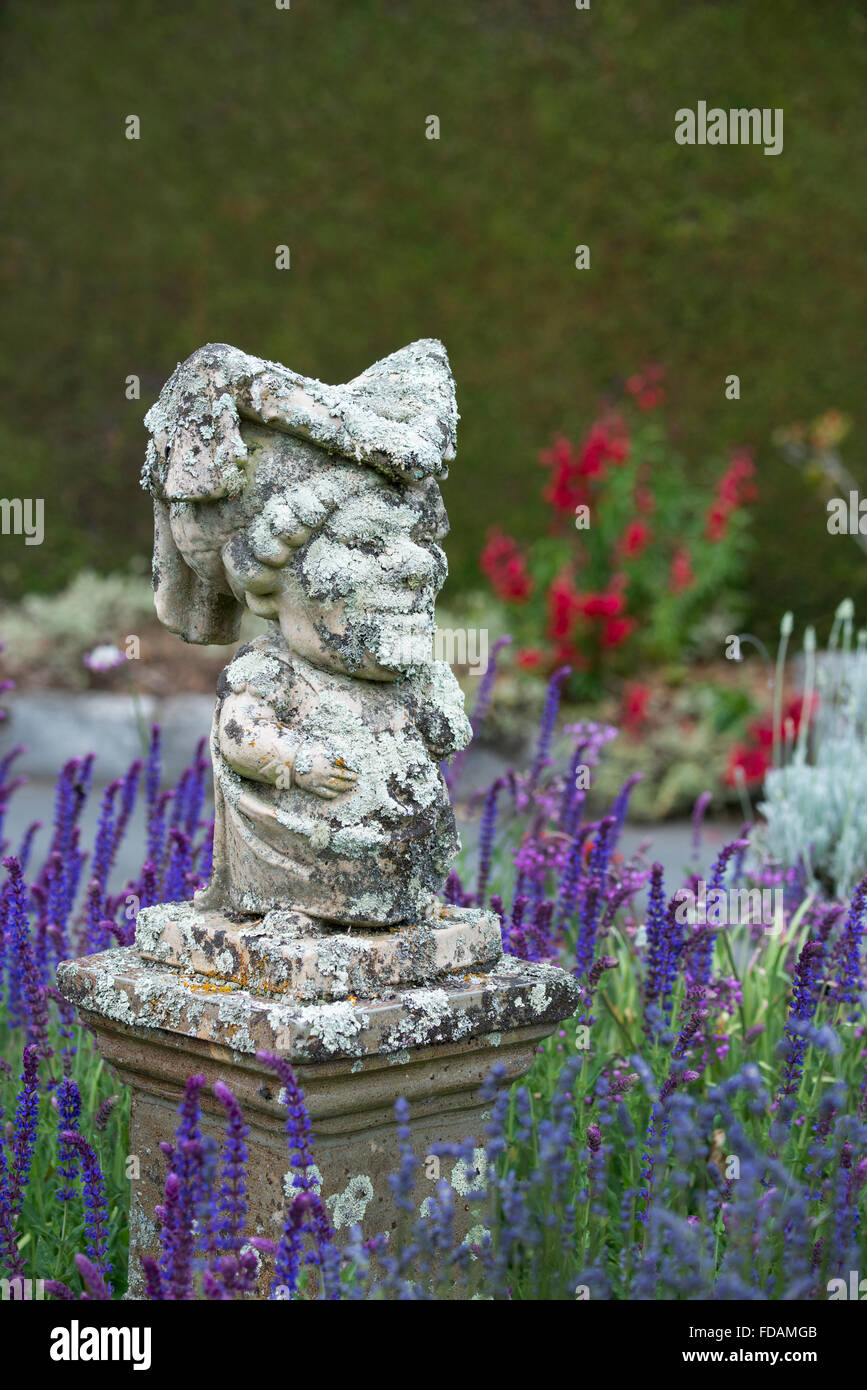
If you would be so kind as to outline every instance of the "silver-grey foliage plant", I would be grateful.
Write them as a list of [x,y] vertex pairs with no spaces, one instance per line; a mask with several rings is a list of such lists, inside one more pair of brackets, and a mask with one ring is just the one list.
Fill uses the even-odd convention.
[[[765,856],[789,871],[803,865],[809,889],[833,893],[835,899],[844,900],[867,871],[867,630],[861,630],[853,640],[854,605],[846,598],[837,609],[827,649],[817,657],[814,629],[807,628],[804,639],[804,678],[802,711],[797,734],[780,727],[783,675],[787,642],[793,626],[790,613],[783,618],[774,703],[774,768],[767,774],[759,810],[766,821],[759,840]],[[808,717],[816,695],[819,701],[812,719]]]

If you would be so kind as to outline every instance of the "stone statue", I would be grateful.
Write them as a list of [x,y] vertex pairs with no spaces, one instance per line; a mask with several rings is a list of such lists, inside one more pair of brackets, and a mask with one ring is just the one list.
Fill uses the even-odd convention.
[[[158,617],[188,642],[225,644],[237,639],[244,606],[270,621],[267,634],[242,648],[221,674],[211,740],[216,801],[213,878],[192,902],[157,903],[138,912],[134,943],[61,964],[57,984],[95,1033],[102,1056],[133,1089],[129,1146],[142,1157],[141,1179],[133,1185],[130,1225],[130,1296],[142,1294],[141,1255],[157,1253],[159,1234],[153,1215],[166,1183],[163,1157],[188,1076],[199,1071],[232,1087],[252,1128],[247,1200],[254,1230],[278,1234],[297,1177],[285,1165],[285,1113],[261,1051],[286,1057],[297,1070],[313,1125],[317,1171],[336,1226],[358,1221],[369,1235],[392,1221],[390,1175],[404,1159],[393,1107],[398,1096],[411,1101],[417,1153],[482,1134],[490,1098],[478,1088],[495,1063],[500,1084],[526,1072],[542,1039],[578,1006],[578,983],[563,969],[503,954],[500,918],[489,908],[448,905],[437,899],[459,841],[439,762],[470,740],[461,694],[448,666],[432,659],[435,597],[444,582],[446,517],[438,485],[455,453],[456,400],[445,349],[426,339],[391,355],[345,386],[330,387],[224,345],[206,345],[178,367],[145,419],[151,435],[143,476],[155,513],[154,586]],[[202,1126],[216,1142],[225,1121],[215,1098]],[[456,1203],[458,1228],[468,1229],[475,1208]],[[258,1285],[264,1296],[272,1278],[265,1260]]]
[[242,648],[221,675],[211,741],[216,803],[213,878],[195,905],[241,919],[288,907],[315,919],[347,926],[390,926],[431,914],[459,844],[440,762],[471,739],[460,689],[448,665],[432,660],[435,600],[448,571],[440,542],[449,528],[438,484],[455,452],[456,397],[444,347],[426,339],[394,353],[345,386],[329,387],[224,345],[207,345],[178,367],[145,419],[151,435],[142,483],[153,496],[155,516],[154,582],[159,620],[189,642],[228,642],[237,637],[243,607],[269,620],[269,633]]

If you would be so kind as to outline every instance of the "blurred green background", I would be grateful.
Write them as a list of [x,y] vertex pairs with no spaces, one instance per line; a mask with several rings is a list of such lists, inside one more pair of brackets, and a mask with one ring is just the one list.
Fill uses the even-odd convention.
[[[593,0],[587,12],[567,0],[487,0],[464,4],[414,0],[292,0],[288,11],[267,0],[187,0],[173,7],[150,0],[55,0],[50,6],[7,0],[1,19],[4,204],[0,258],[4,307],[0,449],[4,495],[46,497],[46,542],[35,548],[9,536],[0,541],[1,593],[59,587],[83,564],[107,571],[147,563],[151,510],[137,483],[145,439],[141,416],[176,363],[205,341],[221,340],[333,382],[419,336],[441,336],[450,351],[462,415],[458,458],[449,483],[451,597],[478,582],[476,556],[491,523],[530,543],[547,522],[536,455],[555,431],[582,434],[600,397],[650,358],[664,364],[679,443],[698,469],[733,443],[755,445],[761,495],[753,578],[753,630],[769,634],[785,607],[824,623],[842,594],[867,597],[867,564],[852,540],[828,537],[824,507],[770,443],[773,428],[836,407],[854,418],[843,458],[859,480],[865,422],[861,354],[864,326],[866,6],[849,1]],[[697,103],[784,108],[785,146],[776,159],[753,147],[679,147],[674,140],[674,110]],[[741,401],[724,400],[726,374],[741,376]],[[591,270],[574,269],[574,247],[590,244]],[[142,401],[124,399],[127,375],[141,377]],[[275,269],[275,246],[291,246],[291,271]],[[141,140],[124,138],[126,115],[140,116]],[[424,138],[428,114],[441,119],[440,141]]]

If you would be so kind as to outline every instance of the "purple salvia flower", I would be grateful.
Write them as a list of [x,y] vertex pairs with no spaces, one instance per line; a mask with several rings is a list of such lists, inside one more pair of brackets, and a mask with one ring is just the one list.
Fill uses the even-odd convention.
[[669,976],[667,956],[671,944],[667,920],[663,865],[655,861],[652,866],[646,916],[647,952],[647,962],[643,993],[645,1006],[644,1032],[651,1031],[647,1010],[649,1005],[659,1002],[663,987]]
[[199,1153],[196,1146],[201,1146],[202,1137],[200,1127],[200,1092],[207,1083],[204,1074],[196,1074],[187,1079],[184,1095],[178,1109],[180,1119],[175,1134],[174,1168],[178,1174],[181,1186],[182,1212],[186,1225],[190,1229],[203,1196],[203,1185],[205,1174],[203,1165],[204,1153]]
[[62,1133],[61,1138],[76,1149],[79,1157],[83,1201],[85,1213],[85,1230],[87,1246],[87,1257],[96,1265],[109,1290],[108,1280],[111,1270],[108,1254],[108,1217],[105,1183],[95,1150],[80,1134],[67,1130]]
[[192,837],[199,827],[201,812],[205,794],[206,778],[211,766],[210,761],[205,752],[207,740],[203,737],[197,746],[196,753],[188,789],[182,828]]
[[56,1194],[59,1201],[72,1201],[76,1195],[75,1181],[78,1171],[78,1153],[74,1145],[63,1137],[65,1133],[78,1133],[82,1104],[79,1089],[75,1081],[68,1077],[63,1077],[56,1091],[56,1101],[59,1127],[61,1136],[59,1140],[57,1170],[62,1182]]
[[165,1296],[160,1268],[157,1260],[150,1256],[141,1256],[141,1263],[142,1271],[144,1276],[146,1296],[149,1301],[163,1301]]
[[148,859],[143,865],[141,879],[137,887],[136,895],[139,899],[139,909],[157,904],[160,900],[157,871],[153,863]]
[[741,845],[733,859],[732,878],[732,884],[737,885],[743,879],[746,853],[749,846],[749,838],[753,827],[748,823],[744,823],[739,832],[739,837]]
[[579,742],[573,750],[561,797],[558,819],[559,826],[566,834],[574,834],[575,822],[580,816],[586,794],[586,789],[577,787],[578,773],[579,768],[584,765],[584,756],[587,746],[586,742]]
[[604,935],[611,927],[620,908],[633,897],[643,885],[647,878],[647,873],[642,873],[636,876],[627,878],[615,888],[607,892],[605,896],[605,906],[599,929],[600,935]]
[[21,841],[17,856],[22,869],[22,873],[26,872],[32,850],[33,843],[35,836],[42,827],[42,821],[34,821],[28,827]]
[[9,874],[8,891],[8,912],[6,930],[12,945],[12,964],[18,996],[26,1008],[26,1027],[28,1036],[46,1057],[52,1054],[48,1043],[46,998],[31,944],[27,908],[27,894],[18,860],[10,856],[2,861]]
[[164,893],[165,900],[169,902],[181,901],[189,896],[192,871],[192,854],[190,837],[183,831],[176,829],[170,829],[169,836],[171,848],[168,868],[166,874]]
[[504,949],[509,953],[523,959],[528,959],[528,946],[526,936],[523,927],[524,914],[529,902],[527,895],[519,894],[514,899],[510,921],[504,933]]
[[207,824],[202,842],[197,852],[197,870],[199,881],[206,886],[210,880],[212,869],[214,842],[214,822],[212,818]]
[[[690,963],[688,977],[691,983],[706,985],[710,978],[713,951],[717,933],[715,927],[707,931],[702,930]],[[722,887],[729,861],[748,847],[748,841],[739,838],[724,846],[715,861],[707,888],[708,899]]]
[[116,839],[116,829],[114,809],[114,802],[123,785],[122,780],[117,780],[105,787],[101,801],[93,857],[92,877],[104,893],[113,858]]
[[606,816],[600,823],[593,844],[588,864],[589,883],[584,898],[579,919],[579,929],[576,953],[576,975],[583,975],[590,967],[595,950],[596,935],[602,896],[605,886],[613,836],[616,832],[616,820],[614,816]]
[[548,765],[550,748],[557,722],[563,684],[571,673],[571,667],[563,666],[555,671],[549,679],[539,727],[537,745],[534,760],[530,770],[528,781],[528,790],[535,788],[544,769]]
[[72,828],[69,847],[64,856],[65,863],[61,897],[60,916],[65,926],[73,907],[78,893],[81,875],[87,856],[79,848],[80,829],[77,825]]
[[161,730],[159,725],[154,723],[151,729],[149,745],[145,766],[145,800],[148,811],[152,812],[156,805],[159,794],[159,790],[161,779]]
[[12,1143],[12,1153],[13,1161],[10,1186],[12,1205],[16,1216],[20,1213],[23,1193],[28,1183],[36,1139],[39,1102],[39,1048],[29,1044],[23,1052],[22,1086],[18,1096]]
[[588,825],[578,829],[571,842],[558,888],[557,915],[555,934],[562,937],[570,924],[576,908],[584,865],[584,849],[586,841],[594,827]]
[[173,793],[169,823],[170,830],[179,828],[185,818],[189,785],[193,771],[192,767],[187,767],[182,772],[174,788]]
[[690,1014],[673,1045],[671,1054],[673,1058],[681,1058],[685,1056],[689,1048],[700,1033],[702,1025],[708,1015],[709,1010],[705,1004],[701,1003]]
[[[486,667],[480,679],[475,701],[469,716],[472,730],[472,740],[477,737],[485,720],[490,704],[497,673],[497,657],[501,649],[512,642],[510,635],[497,639],[490,650]],[[443,773],[450,793],[454,795],[467,754],[467,749],[461,749],[454,755],[451,765],[443,764]]]
[[503,778],[497,778],[486,793],[479,834],[479,865],[476,889],[476,897],[479,905],[484,906],[490,873],[497,820],[497,799],[505,784]]
[[824,949],[823,943],[812,938],[806,942],[799,955],[794,977],[788,1020],[785,1030],[786,1040],[784,1047],[784,1068],[776,1103],[789,1100],[790,1104],[784,1107],[784,1120],[790,1119],[793,1106],[791,1098],[797,1095],[803,1070],[803,1063],[809,1042],[799,1026],[813,1018],[817,1005],[821,986]]
[[62,854],[56,851],[49,855],[43,870],[42,881],[45,891],[46,936],[52,941],[56,958],[60,960],[67,958],[68,952],[66,933],[67,914],[65,903],[65,868]]
[[86,1301],[110,1301],[112,1295],[111,1286],[105,1281],[103,1266],[79,1252],[74,1257],[74,1261],[84,1283],[86,1291],[82,1298]]
[[310,1230],[315,1247],[307,1256],[308,1262],[321,1268],[326,1299],[339,1299],[339,1261],[334,1240],[334,1231],[317,1188],[314,1166],[310,1117],[292,1068],[287,1059],[267,1052],[258,1052],[256,1060],[277,1074],[283,1088],[281,1099],[287,1111],[286,1128],[293,1187],[297,1195],[289,1201],[282,1237],[277,1248],[272,1296],[281,1285],[293,1293],[297,1291],[305,1229]]
[[[14,761],[28,751],[27,745],[17,745],[7,754],[0,761],[0,788],[4,791],[8,791],[6,780],[10,769]],[[0,644],[0,650],[2,650],[2,644]]]
[[464,907],[472,905],[474,901],[474,895],[465,891],[458,871],[451,869],[443,889],[443,896],[447,904]]
[[552,926],[554,903],[549,900],[544,900],[535,904],[532,924],[527,929],[527,933],[532,945],[531,959],[541,961],[549,960],[555,958],[557,953],[552,932]]
[[475,701],[470,714],[470,720],[474,737],[479,733],[489,710],[497,671],[497,658],[500,651],[512,642],[511,635],[505,635],[496,640],[490,650],[485,670],[480,679]]
[[620,789],[611,808],[611,814],[615,823],[612,829],[609,853],[615,847],[624,823],[632,790],[643,778],[643,773],[637,772],[628,777]]
[[[9,1172],[5,1140],[0,1129],[0,1267],[8,1276],[12,1277],[23,1274],[24,1263],[18,1248],[18,1234],[16,1230],[16,1224],[18,1212],[17,1204],[13,1199],[13,1175]],[[0,1127],[3,1122],[3,1111],[0,1105]]]
[[112,862],[124,837],[131,816],[135,806],[143,764],[140,759],[136,759],[130,766],[123,780],[119,812],[116,820],[112,858]]
[[867,905],[867,876],[857,886],[853,895],[841,936],[840,957],[835,989],[837,1003],[848,1005],[856,1005],[863,987],[861,975],[861,950],[864,933],[864,918]]
[[593,964],[588,972],[586,989],[582,1003],[582,1018],[584,1023],[589,1024],[594,1023],[591,1013],[595,993],[605,972],[618,966],[619,960],[612,956],[601,956]]
[[155,866],[161,866],[165,849],[167,825],[166,821],[167,811],[174,795],[173,791],[169,790],[160,795],[150,812],[148,824],[147,841],[147,858]]
[[102,886],[97,879],[92,879],[88,886],[86,896],[85,919],[86,923],[85,940],[86,954],[94,954],[103,950],[107,944],[102,926],[103,916]]
[[192,1235],[189,1224],[184,1217],[180,1180],[176,1171],[169,1171],[164,1182],[164,1202],[155,1209],[162,1226],[161,1242],[163,1249],[162,1272],[165,1280],[168,1298],[172,1300],[184,1300],[190,1296],[190,1258],[192,1250]]
[[214,1083],[214,1094],[226,1111],[227,1122],[223,1150],[223,1161],[219,1199],[219,1246],[222,1251],[237,1254],[241,1246],[247,1211],[246,1190],[246,1173],[247,1150],[245,1141],[248,1131],[239,1103],[230,1089],[222,1081]]
[[59,776],[55,794],[54,817],[54,831],[50,852],[57,852],[62,855],[69,846],[70,838],[76,815],[76,801],[74,790],[76,775],[80,765],[78,759],[71,759],[64,765]]
[[[93,1125],[94,1129],[98,1132],[104,1132],[110,1117],[121,1098],[117,1093],[105,1098],[98,1108],[94,1118]],[[68,1128],[75,1128],[69,1124]]]
[[697,857],[701,847],[703,824],[706,812],[712,801],[712,795],[711,791],[705,791],[698,796],[694,804],[692,814],[692,847],[693,857]]
[[44,1281],[44,1293],[54,1300],[63,1301],[79,1301],[77,1296],[66,1284],[61,1281],[48,1279]]

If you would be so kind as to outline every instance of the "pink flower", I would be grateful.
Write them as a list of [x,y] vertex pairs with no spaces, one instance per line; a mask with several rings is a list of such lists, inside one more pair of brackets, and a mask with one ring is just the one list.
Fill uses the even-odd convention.
[[82,658],[83,663],[86,668],[95,673],[104,673],[123,665],[126,659],[125,653],[113,644],[100,644]]

